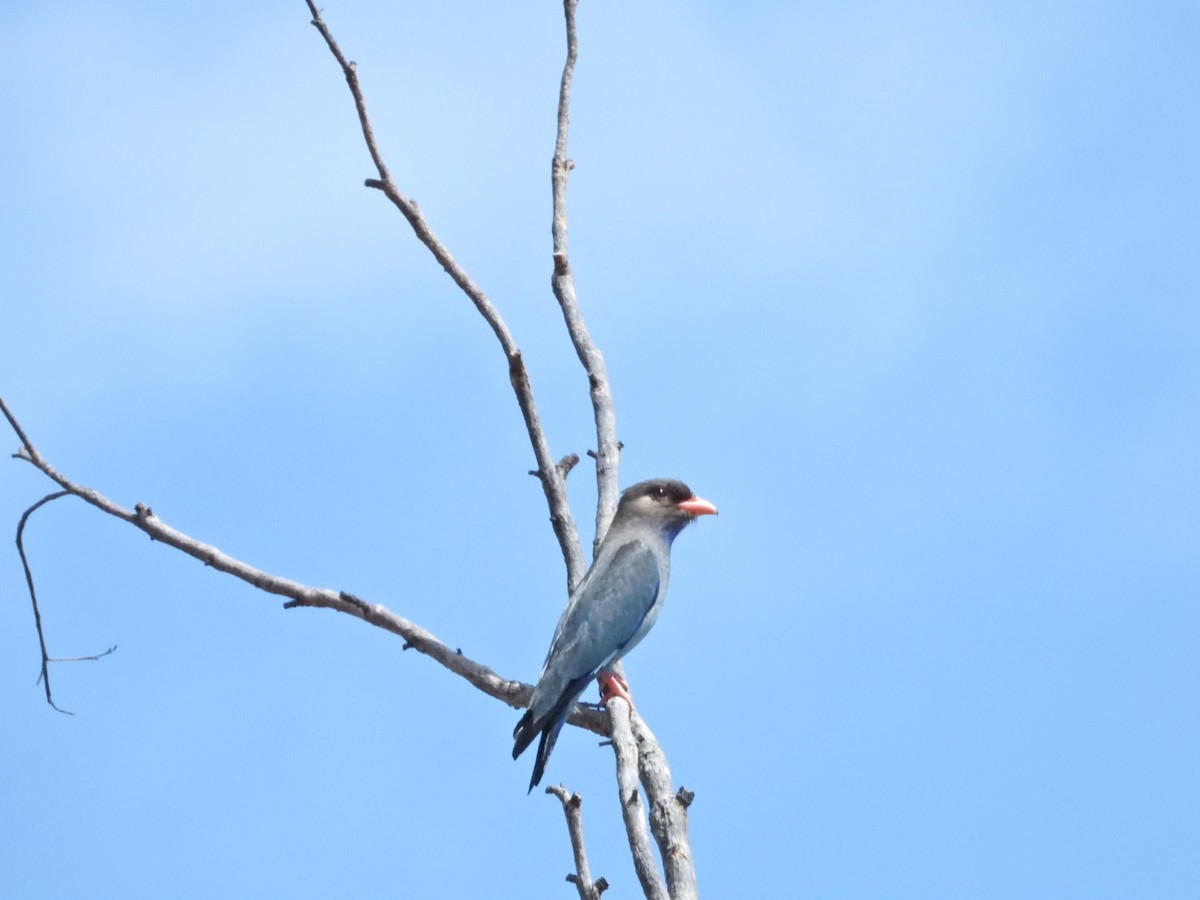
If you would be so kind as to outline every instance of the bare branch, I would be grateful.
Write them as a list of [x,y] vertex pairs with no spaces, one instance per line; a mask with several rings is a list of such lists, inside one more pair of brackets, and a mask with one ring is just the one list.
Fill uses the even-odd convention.
[[[561,477],[565,480],[568,475],[578,463],[580,459],[579,455],[571,453],[560,459],[556,465]],[[528,474],[535,477],[541,477],[540,471],[536,470],[530,470]],[[588,451],[590,455],[592,451]]]
[[561,308],[568,333],[587,375],[596,428],[597,451],[589,454],[595,458],[598,494],[593,552],[597,549],[615,513],[618,499],[618,478],[620,447],[616,437],[615,409],[603,357],[590,336],[578,304],[573,276],[568,260],[566,198],[568,175],[574,164],[567,156],[570,90],[577,56],[577,36],[575,15],[578,0],[563,0],[567,35],[567,56],[560,85],[555,152],[552,164],[552,217],[553,263],[552,288]]
[[646,819],[638,785],[638,748],[632,731],[630,706],[623,699],[615,698],[607,704],[611,728],[611,736],[616,762],[619,801],[636,873],[647,900],[667,900],[668,894],[656,867],[646,826]]
[[[31,514],[44,505],[69,494],[65,489],[48,495],[29,507],[20,518],[16,533],[16,543],[23,568],[31,601],[42,658],[38,682],[43,684],[47,703],[56,710],[67,715],[74,715],[70,711],[58,707],[53,701],[48,668],[51,659],[48,654],[34,582],[33,576],[23,544],[23,531]],[[22,442],[24,450],[31,447],[27,438],[0,398],[0,405],[9,421],[13,426]]]
[[[58,706],[53,700],[49,674],[49,663],[56,662],[97,661],[113,653],[117,648],[115,644],[99,654],[73,657],[49,657],[33,575],[24,545],[24,530],[32,514],[41,507],[55,500],[70,495],[69,491],[61,490],[45,496],[26,510],[19,519],[15,540],[24,573],[31,602],[42,659],[38,678],[35,683],[43,684],[47,703],[57,711],[71,716],[75,713]],[[0,397],[0,407],[22,441],[22,451],[13,455],[20,457],[25,453],[32,450],[32,445]]]
[[576,885],[581,900],[599,900],[600,896],[609,884],[602,878],[594,882],[591,879],[584,845],[581,810],[582,797],[577,793],[569,793],[563,785],[546,787],[545,793],[557,796],[563,807],[571,843],[576,870],[574,874],[567,876],[567,880]]
[[579,455],[571,453],[565,456],[558,462],[557,466],[564,480],[578,463],[580,459]]
[[639,776],[650,806],[650,827],[659,848],[670,896],[674,900],[697,900],[697,888],[687,829],[687,809],[695,795],[683,789],[673,793],[671,773],[665,757],[657,740],[645,722],[635,713],[632,717],[632,731],[637,744]]
[[[38,452],[25,435],[0,396],[0,408],[22,440],[22,449],[13,455],[29,462],[57,483],[63,490],[42,500],[27,512],[21,523],[39,506],[66,494],[77,496],[109,515],[129,523],[147,534],[151,539],[172,547],[219,571],[229,574],[265,592],[290,599],[284,607],[322,607],[349,614],[400,636],[410,646],[466,680],[481,691],[516,708],[527,706],[532,693],[531,685],[505,678],[440,641],[431,633],[380,605],[368,603],[348,593],[312,587],[255,568],[168,525],[156,516],[150,507],[139,503],[133,511],[127,510],[91,488],[74,483],[56,471]],[[606,718],[602,712],[577,704],[568,722],[600,735],[608,734]],[[32,576],[27,565],[26,573],[32,592]]]
[[[3,414],[16,434],[21,443],[23,450],[27,453],[31,454],[35,453],[33,446],[27,436],[22,427],[8,408],[2,397],[0,397],[0,410]],[[15,458],[21,457],[21,452],[11,454]],[[49,498],[48,499],[42,502],[48,502]]]
[[117,645],[114,645],[98,654],[84,656],[70,657],[51,657],[48,662],[69,662],[92,661],[97,661],[113,653],[117,650]]
[[[568,177],[575,164],[567,156],[570,90],[577,58],[576,0],[563,0],[567,39],[567,56],[560,85],[555,152],[552,164],[552,227],[554,268],[551,285],[561,307],[568,332],[588,378],[596,428],[596,450],[587,453],[595,460],[598,492],[593,553],[597,550],[614,516],[618,499],[618,470],[622,444],[617,440],[615,410],[603,356],[591,339],[578,304],[572,271],[569,264],[566,201]],[[661,852],[671,900],[695,897],[696,887],[687,834],[685,805],[669,794],[670,774],[664,754],[653,734],[624,702],[609,704],[620,801],[636,869],[646,897],[664,896],[664,889],[653,862],[633,770],[641,769],[651,804],[651,825]],[[636,747],[630,729],[630,720],[638,726]]]
[[567,498],[565,479],[556,467],[540,421],[522,355],[498,310],[482,290],[468,275],[430,228],[415,202],[405,198],[393,181],[377,145],[354,63],[347,60],[325,23],[315,2],[307,0],[312,20],[342,70],[352,94],[366,145],[379,177],[365,181],[367,186],[381,191],[400,211],[416,235],[460,289],[464,292],[493,331],[506,357],[510,380],[525,422],[527,432],[541,475],[540,479],[549,509],[552,526],[563,554],[568,576],[568,590],[572,589],[584,573],[585,566],[577,532]]

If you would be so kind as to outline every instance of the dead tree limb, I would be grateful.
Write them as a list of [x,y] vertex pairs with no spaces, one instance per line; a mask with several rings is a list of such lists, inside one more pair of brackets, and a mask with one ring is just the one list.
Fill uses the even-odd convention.
[[[176,549],[214,569],[233,576],[264,592],[286,598],[285,608],[308,607],[327,608],[348,614],[400,636],[407,646],[429,657],[485,693],[516,708],[525,708],[532,693],[531,685],[502,677],[489,668],[439,640],[436,636],[381,605],[368,603],[349,593],[313,587],[258,569],[172,527],[157,517],[150,507],[140,503],[132,510],[126,509],[93,489],[73,482],[53,468],[31,443],[1,396],[0,409],[23,443],[14,457],[28,461],[63,489],[52,497],[68,494],[78,497],[100,510],[141,530],[153,540]],[[601,735],[609,733],[603,712],[578,704],[569,722]]]
[[568,260],[568,231],[566,207],[568,176],[574,164],[567,155],[571,87],[577,55],[576,0],[564,0],[567,52],[560,85],[555,151],[552,163],[552,220],[553,264],[552,289],[560,305],[568,333],[587,375],[595,422],[597,447],[592,456],[595,460],[598,494],[593,552],[598,548],[615,512],[618,499],[618,477],[620,446],[617,439],[615,409],[603,356],[591,338],[577,300],[573,274]]
[[698,896],[695,874],[687,828],[687,811],[695,795],[683,789],[674,790],[669,766],[661,747],[646,723],[635,713],[632,718],[632,731],[637,744],[639,777],[650,807],[649,816],[651,831],[659,848],[671,900],[694,900]]
[[[692,898],[697,893],[687,832],[686,812],[679,814],[667,805],[676,801],[670,791],[670,774],[665,755],[651,731],[622,700],[614,705],[624,709],[624,714],[610,714],[617,769],[618,792],[629,844],[641,885],[647,897]],[[573,274],[569,264],[566,201],[568,177],[575,164],[567,156],[570,109],[570,93],[578,52],[576,13],[579,0],[564,0],[567,53],[560,84],[555,150],[552,165],[552,230],[554,271],[551,285],[561,308],[570,338],[588,377],[596,429],[597,450],[590,454],[595,460],[598,492],[593,553],[598,548],[615,512],[618,498],[619,443],[616,432],[615,407],[603,357],[589,334],[577,300]],[[655,777],[647,786],[651,804],[651,824],[660,848],[667,881],[666,892],[655,868],[645,833],[644,814],[636,793],[637,772],[649,768]],[[666,778],[665,795],[662,776]]]
[[599,900],[600,896],[609,886],[604,877],[592,882],[584,844],[581,809],[582,799],[578,793],[568,792],[564,785],[546,787],[546,793],[556,796],[561,802],[566,820],[576,869],[574,874],[567,876],[567,880],[575,885],[581,900]]
[[403,195],[393,180],[376,141],[355,65],[345,57],[313,0],[306,0],[315,26],[341,68],[352,95],[367,149],[378,174],[378,178],[365,180],[365,186],[379,190],[394,204],[408,222],[419,241],[428,249],[454,282],[470,300],[494,333],[506,357],[510,381],[523,417],[538,467],[539,476],[549,509],[552,526],[562,551],[568,575],[568,591],[582,576],[586,568],[571,510],[567,499],[565,478],[556,464],[541,425],[528,375],[521,352],[495,305],[472,279],[433,232],[416,204]]
[[632,734],[630,706],[624,699],[612,699],[607,706],[612,726],[612,742],[614,750],[619,801],[636,874],[647,900],[667,900],[669,895],[656,868],[646,825],[646,816],[638,783],[638,767],[639,752]]
[[[16,544],[21,561],[31,601],[42,658],[40,674],[38,680],[43,686],[48,704],[56,710],[68,715],[74,715],[70,711],[60,707],[53,701],[49,672],[50,657],[47,648],[35,586],[34,578],[24,546],[24,530],[31,515],[37,510],[48,503],[69,495],[69,491],[61,490],[44,497],[25,510],[19,520],[16,533]],[[4,413],[10,422],[15,422],[5,406]],[[0,405],[4,404],[0,397]]]

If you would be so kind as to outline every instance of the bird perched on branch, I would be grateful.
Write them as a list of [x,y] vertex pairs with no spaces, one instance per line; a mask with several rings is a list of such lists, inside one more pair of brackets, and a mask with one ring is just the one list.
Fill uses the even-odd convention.
[[676,535],[699,516],[718,513],[713,504],[696,496],[683,482],[670,479],[656,479],[637,483],[623,492],[610,527],[603,539],[591,567],[572,594],[559,622],[528,709],[515,728],[513,758],[519,757],[537,736],[541,735],[529,790],[539,783],[559,732],[577,699],[595,677],[600,684],[602,704],[616,695],[630,701],[625,682],[610,668],[639,643],[655,623],[667,592],[671,545]]

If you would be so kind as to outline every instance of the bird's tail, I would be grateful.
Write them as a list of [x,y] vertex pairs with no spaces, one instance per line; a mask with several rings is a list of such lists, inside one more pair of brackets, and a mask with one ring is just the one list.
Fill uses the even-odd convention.
[[513,737],[515,742],[512,754],[514,761],[524,752],[538,732],[533,726],[533,713],[531,709],[522,716],[514,730]]
[[518,758],[528,747],[540,731],[541,736],[537,751],[535,763],[529,787],[529,793],[539,783],[543,776],[546,765],[565,720],[565,715],[557,715],[551,720],[538,723],[541,727],[536,727],[531,712],[527,712],[518,723],[514,732],[514,740],[513,759]]
[[[532,706],[522,717],[513,731],[514,742],[513,759],[518,758],[532,742],[535,736],[541,734],[533,773],[529,787],[530,792],[540,781],[558,736],[576,700],[596,673],[590,672],[572,680],[559,694],[554,706],[542,715],[535,719]],[[538,705],[535,698],[533,706]]]
[[535,763],[527,793],[532,792],[533,788],[539,784],[543,776],[545,768],[565,720],[565,716],[557,718],[543,730],[537,752]]

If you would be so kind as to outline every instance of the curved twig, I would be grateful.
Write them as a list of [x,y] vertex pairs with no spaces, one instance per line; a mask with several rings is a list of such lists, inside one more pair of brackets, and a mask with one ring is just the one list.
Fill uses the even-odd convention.
[[381,191],[397,208],[408,222],[418,239],[424,244],[455,283],[467,296],[493,331],[506,357],[510,379],[537,463],[539,476],[549,509],[552,526],[563,554],[568,576],[568,590],[572,589],[585,572],[585,566],[576,528],[567,498],[565,479],[555,463],[540,422],[522,355],[498,310],[432,231],[415,202],[406,199],[393,181],[376,142],[355,65],[345,57],[325,23],[314,0],[306,0],[312,16],[312,23],[320,33],[342,70],[352,94],[366,145],[379,177],[365,182],[367,186]]
[[[43,684],[47,703],[56,710],[67,715],[75,714],[56,705],[53,701],[48,669],[51,659],[48,654],[34,582],[33,576],[23,544],[23,531],[31,514],[44,505],[55,500],[69,495],[70,491],[60,490],[44,497],[26,510],[20,518],[16,533],[16,543],[23,568],[31,601],[42,658],[40,674],[38,680]],[[24,445],[28,447],[28,440],[8,412],[5,406],[4,412],[16,429]]]
[[[115,652],[118,646],[114,645],[101,653],[74,657],[51,657],[48,652],[33,575],[24,546],[24,530],[29,519],[34,512],[48,503],[72,494],[67,490],[60,490],[44,497],[25,510],[19,520],[16,533],[16,544],[23,569],[31,602],[42,659],[39,676],[35,683],[41,683],[44,688],[47,703],[58,712],[69,715],[74,713],[58,706],[53,700],[49,674],[49,664],[53,662],[68,662],[97,661]],[[23,450],[31,445],[0,397],[0,406],[23,442]],[[24,458],[20,452],[13,456]]]

